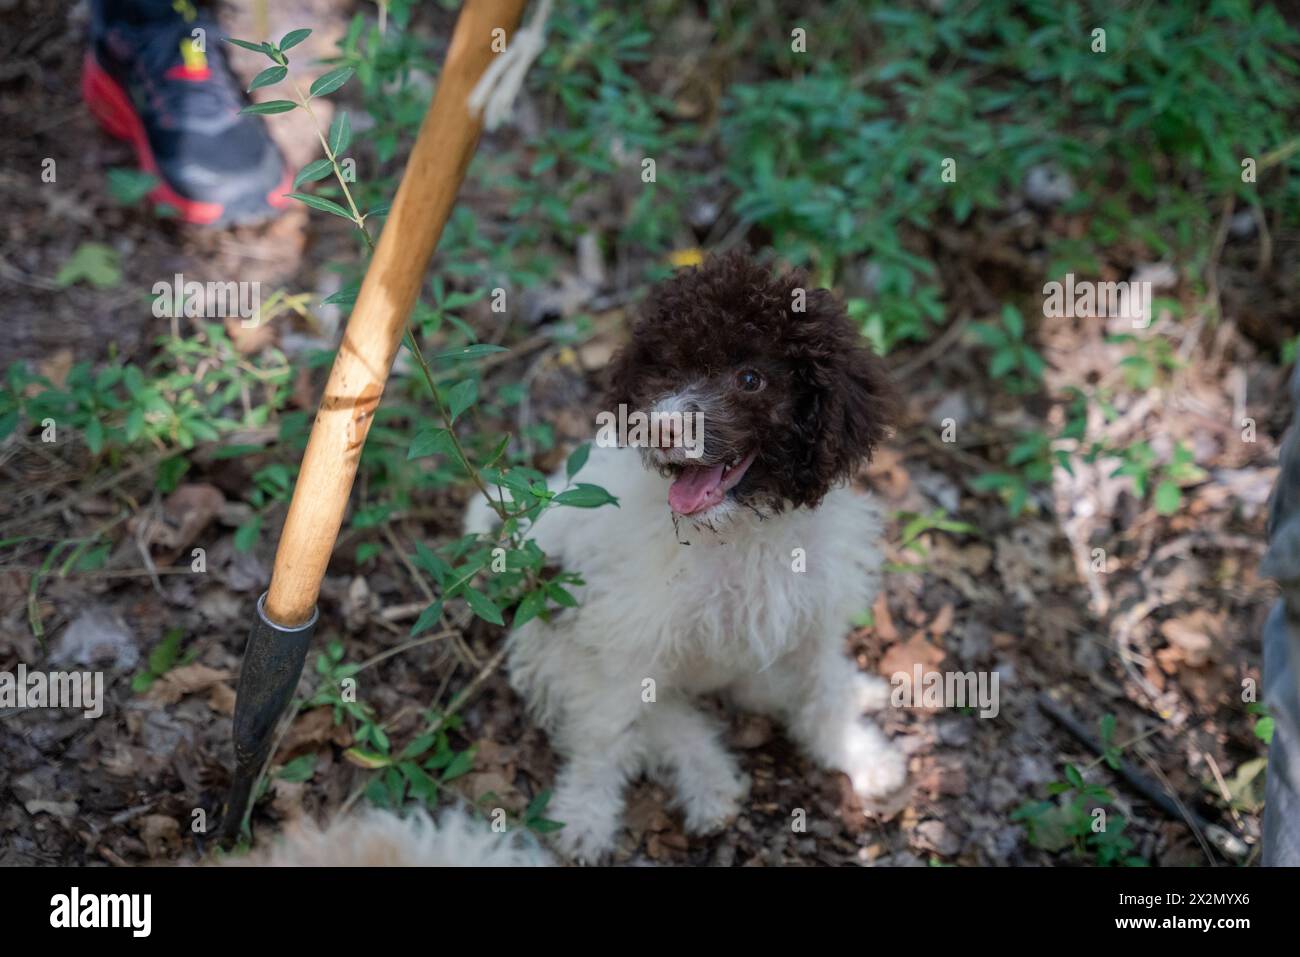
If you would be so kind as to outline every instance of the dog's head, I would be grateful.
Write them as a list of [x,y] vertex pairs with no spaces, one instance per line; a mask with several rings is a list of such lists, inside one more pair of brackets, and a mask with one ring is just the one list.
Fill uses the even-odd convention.
[[851,476],[884,436],[896,413],[896,396],[882,361],[871,352],[830,291],[810,288],[801,272],[779,277],[741,253],[713,257],[701,267],[679,272],[654,290],[626,346],[614,359],[609,370],[608,408],[647,416],[659,426],[641,452],[646,464],[672,478],[668,499],[674,513],[712,525],[745,507],[766,515],[789,506],[815,506],[836,482]]

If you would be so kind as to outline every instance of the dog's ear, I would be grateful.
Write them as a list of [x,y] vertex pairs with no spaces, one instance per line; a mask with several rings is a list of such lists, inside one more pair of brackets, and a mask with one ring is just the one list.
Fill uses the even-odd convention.
[[839,433],[841,440],[836,450],[834,470],[837,475],[850,475],[862,460],[870,458],[877,446],[895,425],[898,419],[900,401],[891,377],[882,359],[877,356],[864,341],[860,341],[841,353],[834,365],[832,391],[841,397],[838,429],[833,422],[828,422],[830,434]]
[[816,504],[836,482],[852,476],[861,462],[869,457],[897,422],[900,401],[884,361],[874,354],[847,316],[841,304],[826,290],[816,290],[808,295],[808,308],[798,331],[798,355],[797,448],[786,450],[795,470],[791,475],[801,504]]

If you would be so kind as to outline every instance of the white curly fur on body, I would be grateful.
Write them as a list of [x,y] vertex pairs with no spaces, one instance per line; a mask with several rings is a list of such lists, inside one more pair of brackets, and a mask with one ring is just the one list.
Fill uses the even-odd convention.
[[[880,583],[879,516],[868,498],[848,488],[834,488],[817,508],[790,509],[764,518],[729,500],[710,514],[712,528],[673,518],[666,504],[668,480],[643,466],[636,449],[595,447],[577,480],[605,487],[621,504],[592,511],[558,507],[539,521],[534,538],[547,554],[584,578],[579,608],[560,611],[549,623],[534,618],[509,636],[509,678],[565,760],[546,816],[566,823],[555,836],[558,847],[569,856],[595,861],[612,849],[621,825],[626,781],[643,771],[669,784],[691,832],[713,831],[736,816],[749,783],[721,742],[721,727],[693,703],[698,696],[717,693],[740,708],[774,716],[819,765],[847,772],[857,793],[873,798],[896,790],[906,780],[906,759],[861,711],[882,707],[889,694],[884,680],[860,673],[844,654],[843,643],[851,618],[870,608]],[[487,531],[492,516],[480,500],[466,514],[467,531]]]
[[291,826],[272,847],[225,863],[244,866],[295,867],[348,866],[379,867],[407,866],[450,867],[530,867],[551,865],[551,857],[525,835],[495,832],[485,823],[453,808],[442,812],[436,825],[427,813],[414,808],[404,816],[375,808],[334,820],[325,830],[308,823]]

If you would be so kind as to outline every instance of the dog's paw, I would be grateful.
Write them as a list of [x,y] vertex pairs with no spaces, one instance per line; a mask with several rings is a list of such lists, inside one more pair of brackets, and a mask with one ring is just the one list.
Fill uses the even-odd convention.
[[859,713],[882,711],[890,702],[892,686],[884,677],[858,672],[854,677],[855,702]]
[[600,863],[609,857],[614,848],[619,826],[619,814],[607,813],[589,803],[584,805],[580,802],[565,801],[561,796],[547,809],[547,816],[564,823],[564,827],[553,833],[551,841],[556,850],[565,857],[578,863],[591,865]]
[[687,793],[681,795],[680,803],[683,811],[687,832],[700,835],[713,833],[724,828],[734,821],[741,811],[742,803],[750,788],[749,776],[741,772],[727,770],[712,777],[709,781],[700,782]]
[[849,776],[853,789],[860,797],[877,799],[891,795],[902,788],[907,778],[907,759],[900,750],[896,747],[876,728],[860,727],[851,732],[844,770]]

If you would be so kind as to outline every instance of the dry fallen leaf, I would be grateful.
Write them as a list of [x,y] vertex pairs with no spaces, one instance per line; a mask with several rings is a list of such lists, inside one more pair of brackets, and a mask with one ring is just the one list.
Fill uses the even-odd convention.
[[302,750],[315,747],[330,741],[336,737],[336,729],[342,726],[335,725],[332,707],[320,707],[300,714],[294,721],[285,735],[276,757],[282,761],[289,761]]
[[924,632],[917,632],[911,639],[892,645],[885,653],[879,665],[879,672],[887,678],[901,671],[911,678],[915,664],[921,664],[923,674],[935,670],[945,657],[945,651],[939,646],[927,639]]
[[180,827],[178,821],[170,816],[159,814],[153,814],[140,817],[135,825],[146,847],[151,858],[171,856],[170,852],[179,850],[181,846]]
[[929,631],[936,640],[946,635],[951,628],[954,618],[954,606],[949,603],[943,606],[929,625]]
[[1161,634],[1170,644],[1170,651],[1175,651],[1178,658],[1187,666],[1193,668],[1203,667],[1211,661],[1214,646],[1222,630],[1224,616],[1212,614],[1204,609],[1198,609],[1183,617],[1164,621],[1160,627]]
[[872,609],[875,633],[877,637],[883,641],[895,641],[898,637],[898,632],[894,624],[885,593],[881,592],[877,597]]
[[143,533],[145,543],[162,549],[158,557],[161,562],[168,564],[177,558],[200,534],[225,505],[225,497],[219,489],[208,483],[189,483],[179,487],[164,501],[161,518],[151,518],[144,514],[131,520],[129,527],[135,532],[143,522],[146,526]]
[[236,692],[227,684],[223,682],[212,686],[208,701],[211,708],[218,713],[227,716],[233,716],[236,702]]
[[49,380],[53,387],[61,389],[65,386],[67,378],[74,361],[74,354],[72,349],[66,347],[60,349],[46,359],[38,363],[38,370],[41,376]]
[[872,486],[885,498],[891,501],[898,501],[906,495],[911,484],[910,477],[904,465],[901,451],[888,447],[880,447],[866,467],[866,473]]
[[256,324],[246,325],[244,319],[237,317],[227,317],[224,321],[225,329],[236,351],[243,355],[251,355],[257,353],[275,341],[276,335],[274,324],[268,322],[260,322]]
[[231,673],[196,663],[175,668],[156,680],[149,691],[148,697],[164,704],[173,704],[181,700],[185,696],[208,690],[217,684],[231,678]]

